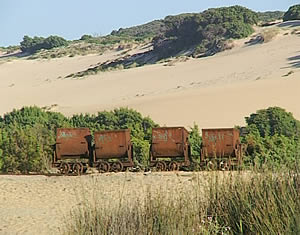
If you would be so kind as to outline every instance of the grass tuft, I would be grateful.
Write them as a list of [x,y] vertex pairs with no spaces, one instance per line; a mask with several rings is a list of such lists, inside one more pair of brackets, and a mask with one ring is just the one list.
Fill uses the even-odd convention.
[[[300,177],[299,170],[292,171],[259,173],[249,172],[233,172],[229,173],[219,172],[209,172],[198,174],[192,179],[192,183],[187,187],[177,188],[175,184],[173,188],[161,188],[155,191],[149,186],[145,194],[139,195],[127,196],[123,192],[125,186],[120,188],[119,200],[108,199],[104,202],[96,200],[72,211],[71,218],[67,224],[65,234],[195,234],[299,234],[300,230]],[[103,196],[98,194],[96,198],[103,198],[105,193],[102,187]]]

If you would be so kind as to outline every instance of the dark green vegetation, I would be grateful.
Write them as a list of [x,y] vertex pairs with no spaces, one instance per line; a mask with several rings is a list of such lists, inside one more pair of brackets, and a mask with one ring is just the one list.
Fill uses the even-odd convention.
[[[239,6],[211,9],[200,13],[188,14],[184,14],[173,16],[167,16],[164,20],[151,22],[147,24],[126,29],[122,29],[115,31],[105,39],[111,42],[114,38],[119,41],[122,38],[127,40],[131,39],[136,41],[148,38],[152,39],[153,50],[131,56],[125,56],[114,61],[105,62],[77,73],[68,75],[67,77],[80,78],[100,72],[138,67],[147,64],[152,64],[167,58],[184,54],[188,56],[200,57],[213,55],[221,51],[233,48],[228,39],[237,39],[246,37],[254,32],[252,26],[258,23],[258,15],[254,12],[246,8]],[[92,43],[95,39],[85,34],[81,39]]]
[[125,108],[116,109],[110,112],[100,112],[96,115],[75,115],[70,118],[65,118],[62,114],[53,112],[48,112],[36,107],[26,107],[19,110],[15,110],[10,113],[4,115],[0,120],[0,167],[3,172],[27,172],[31,171],[36,172],[42,172],[48,170],[53,152],[52,146],[55,142],[55,129],[61,127],[88,127],[93,132],[97,130],[120,129],[131,128],[132,140],[135,151],[135,157],[141,164],[145,164],[149,150],[149,141],[151,133],[151,128],[157,125],[149,118],[143,116],[139,113],[133,110]]
[[278,168],[284,165],[288,166],[300,161],[300,122],[293,117],[291,113],[286,112],[285,110],[278,107],[271,107],[271,108],[260,110],[246,118],[248,134],[244,137],[248,147],[247,149],[248,161],[259,168],[264,167],[273,167]]
[[163,34],[166,30],[165,22],[162,20],[154,20],[154,21],[144,24],[128,28],[123,29],[123,28],[118,29],[120,30],[115,30],[111,32],[111,35],[120,36],[133,37],[137,39],[143,40],[147,38],[152,38],[158,35]]
[[258,14],[258,20],[263,23],[269,22],[282,19],[285,12],[279,11],[269,11],[265,12],[260,12],[256,13]]
[[148,23],[123,29],[113,30],[110,35],[100,36],[83,35],[79,40],[69,41],[57,36],[51,36],[47,38],[39,37],[32,37],[24,36],[23,40],[20,44],[21,51],[29,54],[31,59],[41,58],[45,59],[58,58],[64,56],[73,57],[77,55],[83,55],[95,53],[102,53],[106,50],[116,49],[121,50],[126,54],[126,50],[142,43],[149,42],[153,45],[153,51],[146,52],[145,55],[135,55],[131,58],[124,57],[110,63],[105,63],[75,75],[71,74],[70,77],[81,77],[85,75],[95,74],[101,71],[108,71],[117,69],[130,68],[144,65],[154,63],[160,60],[175,56],[185,55],[197,57],[210,56],[227,49],[231,49],[233,45],[231,44],[230,39],[237,39],[246,37],[253,33],[253,25],[265,23],[283,18],[285,20],[299,19],[300,15],[299,5],[295,5],[289,9],[286,13],[279,11],[255,12],[241,6],[235,6],[210,9],[200,13],[189,13],[166,17],[162,20],[155,20]]
[[46,38],[40,37],[34,37],[32,38],[28,36],[24,36],[23,40],[20,44],[20,48],[22,52],[30,53],[31,54],[36,52],[42,49],[46,49],[47,50],[58,47],[67,46],[68,44],[67,40],[64,39],[64,38],[57,36],[50,36]]
[[162,58],[170,57],[184,50],[190,50],[191,48],[195,48],[194,52],[194,56],[205,55],[205,56],[212,55],[227,48],[226,40],[243,38],[248,36],[254,32],[252,26],[253,25],[258,23],[258,17],[256,13],[246,8],[239,6],[234,6],[230,7],[225,7],[213,9],[209,9],[201,13],[193,14],[184,14],[173,16],[169,16],[164,19],[167,28],[166,33],[153,39],[154,51]]
[[[148,23],[123,29],[113,30],[110,35],[100,36],[83,35],[79,40],[69,41],[57,36],[51,36],[47,38],[25,36],[20,47],[22,51],[30,55],[29,59],[35,59],[39,58],[46,59],[57,58],[65,56],[73,57],[77,55],[97,54],[101,54],[108,50],[118,50],[122,51],[120,55],[125,55],[114,61],[108,61],[88,69],[82,71],[77,74],[71,74],[67,77],[82,77],[100,72],[137,67],[147,64],[152,64],[165,59],[183,55],[187,56],[200,57],[210,56],[233,47],[232,39],[240,39],[248,36],[255,31],[252,26],[257,24],[266,25],[270,22],[282,18],[284,13],[279,11],[267,12],[255,12],[241,6],[233,6],[229,7],[225,7],[210,9],[200,13],[188,13],[166,17],[162,20],[155,20]],[[153,47],[153,50],[131,56],[127,56],[127,52],[134,47],[139,45],[142,47],[147,43]],[[284,18],[289,19],[298,18],[298,5],[292,7],[285,13]]]
[[295,5],[290,7],[288,11],[284,14],[283,19],[283,21],[296,20],[300,20],[300,3],[299,5]]
[[[116,109],[109,112],[100,112],[96,115],[83,114],[75,115],[70,118],[66,118],[62,114],[53,112],[45,111],[36,107],[26,107],[19,110],[15,110],[7,114],[0,118],[0,169],[5,172],[27,172],[31,171],[38,172],[46,171],[49,168],[53,151],[52,147],[55,142],[55,134],[56,128],[65,127],[88,127],[93,132],[97,130],[125,129],[130,127],[134,151],[134,155],[137,165],[143,168],[147,166],[151,134],[152,127],[158,126],[148,117],[144,117],[139,113],[133,110],[125,108]],[[280,108],[276,107],[272,107],[264,110],[260,110],[246,118],[248,134],[243,138],[243,142],[248,145],[245,160],[245,167],[254,166],[259,169],[272,168],[279,168],[283,166],[291,167],[300,160],[300,126],[299,121],[295,120],[291,114]],[[199,128],[196,124],[191,128],[190,141],[195,162],[199,161],[201,139]]]
[[145,196],[136,195],[132,198],[123,197],[124,186],[127,182],[122,182],[119,202],[112,200],[108,203],[103,202],[102,198],[107,198],[104,190],[98,193],[95,201],[74,210],[67,222],[65,234],[147,234],[300,234],[300,173],[298,169],[289,171],[270,172],[259,174],[253,173],[233,173],[229,174],[209,173],[195,174],[189,187],[177,189],[167,188],[162,188],[153,193],[150,188]]

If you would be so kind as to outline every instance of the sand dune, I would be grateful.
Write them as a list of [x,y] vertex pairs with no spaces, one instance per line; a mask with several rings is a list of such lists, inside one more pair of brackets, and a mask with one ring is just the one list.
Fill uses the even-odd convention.
[[0,107],[0,114],[8,112],[15,108],[20,108],[25,105],[52,106],[57,110],[67,115],[83,112],[95,113],[95,112],[122,106],[126,106],[134,108],[146,115],[150,116],[157,122],[163,125],[176,125],[191,126],[195,121],[201,127],[214,127],[240,125],[244,125],[244,117],[254,112],[258,109],[276,105],[285,108],[294,114],[296,118],[300,119],[300,112],[298,104],[300,93],[296,90],[299,85],[299,68],[300,38],[298,34],[291,35],[289,27],[269,43],[250,45],[244,44],[245,40],[238,41],[236,47],[232,50],[221,53],[211,57],[200,59],[191,59],[186,62],[177,63],[173,66],[163,66],[166,64],[156,64],[133,69],[101,73],[78,80],[64,78],[69,74],[81,71],[99,62],[115,58],[119,52],[111,52],[100,56],[94,55],[79,57],[31,61],[23,59],[0,64],[0,99],[5,100]]

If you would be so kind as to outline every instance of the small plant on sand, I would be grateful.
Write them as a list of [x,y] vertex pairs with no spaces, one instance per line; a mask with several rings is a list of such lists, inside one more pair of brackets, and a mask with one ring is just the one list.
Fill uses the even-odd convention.
[[263,31],[260,35],[262,38],[264,43],[267,43],[273,40],[279,33],[279,29],[277,28],[271,28],[273,29],[268,29]]
[[293,74],[295,72],[292,70],[287,73],[288,74],[283,75],[283,77],[287,77]]

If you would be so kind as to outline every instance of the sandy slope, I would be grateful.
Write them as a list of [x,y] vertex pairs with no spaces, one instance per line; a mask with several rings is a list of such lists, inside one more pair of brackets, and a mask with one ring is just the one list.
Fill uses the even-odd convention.
[[0,234],[7,235],[21,234],[37,235],[61,234],[65,231],[67,221],[71,222],[70,216],[70,212],[79,206],[83,206],[89,203],[98,203],[103,206],[109,205],[111,209],[118,205],[121,196],[125,200],[143,198],[147,192],[155,193],[158,189],[162,192],[175,192],[181,189],[193,190],[192,184],[199,184],[204,186],[207,182],[207,177],[203,177],[207,173],[200,173],[199,181],[194,180],[198,177],[193,173],[182,172],[176,173],[169,173],[154,173],[146,175],[137,173],[100,174],[92,176],[68,177],[23,176],[0,176]]
[[[275,105],[283,107],[294,114],[296,118],[300,119],[300,111],[299,107],[300,93],[297,88],[300,84],[299,61],[300,47],[300,35],[282,35],[289,31],[284,32],[271,42],[249,46],[240,42],[238,46],[232,50],[224,52],[212,57],[200,59],[192,59],[186,62],[177,63],[173,66],[166,66],[159,64],[126,70],[102,73],[80,80],[64,79],[66,75],[83,70],[96,63],[115,58],[118,52],[113,52],[101,56],[95,55],[90,56],[37,61],[21,60],[13,61],[0,64],[0,99],[5,101],[1,103],[0,114],[28,105],[48,106],[57,105],[56,110],[68,115],[83,112],[95,112],[116,107],[125,106],[134,108],[146,115],[151,116],[154,120],[163,125],[178,125],[191,126],[195,121],[201,127],[229,127],[236,124],[244,125],[244,117],[254,112],[258,109]],[[282,77],[292,71],[290,76]],[[293,67],[292,62],[296,62]]]

